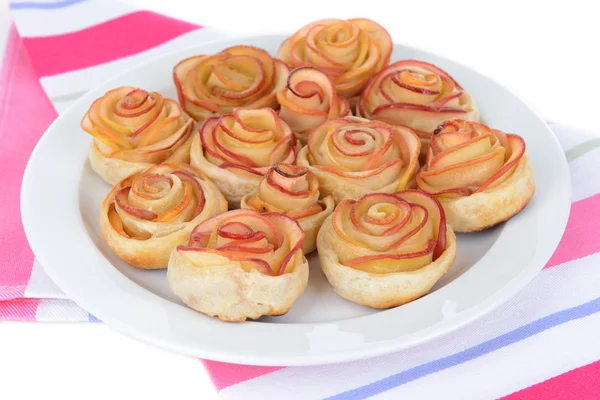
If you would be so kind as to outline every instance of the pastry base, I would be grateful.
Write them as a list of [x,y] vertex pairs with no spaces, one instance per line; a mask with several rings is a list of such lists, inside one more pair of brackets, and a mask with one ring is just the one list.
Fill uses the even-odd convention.
[[325,209],[319,213],[302,219],[298,221],[299,224],[305,233],[305,238],[303,244],[303,249],[304,255],[316,250],[316,245],[317,235],[327,217],[333,213],[335,206],[334,200],[332,196],[328,196],[319,201],[325,206]]
[[215,316],[224,321],[233,322],[241,322],[247,319],[257,319],[263,316],[278,316],[287,313],[291,308],[294,302],[304,291],[307,285],[309,271],[308,262],[302,254],[297,254],[296,258],[300,257],[293,271],[279,276],[271,276],[265,275],[254,269],[249,272],[244,271],[240,266],[224,266],[218,265],[206,267],[196,267],[184,256],[175,249],[171,255],[168,266],[167,277],[170,288],[187,306],[208,316]]
[[535,185],[533,177],[533,169],[528,155],[524,154],[511,177],[498,186],[464,197],[452,199],[438,198],[445,211],[447,222],[455,232],[474,232],[484,230],[509,219],[524,209],[531,199],[535,191]]
[[217,186],[228,202],[230,210],[240,208],[241,201],[244,196],[257,190],[259,184],[263,177],[258,175],[252,176],[242,176],[219,167],[209,162],[204,156],[201,140],[199,134],[194,134],[191,146],[191,165],[199,169],[207,175]]
[[206,202],[203,211],[189,222],[181,223],[181,228],[163,236],[150,238],[145,240],[125,237],[115,230],[108,218],[108,214],[117,194],[124,187],[121,182],[113,187],[102,202],[100,213],[100,228],[102,236],[105,242],[113,252],[130,265],[139,269],[166,269],[171,252],[173,249],[188,242],[192,230],[200,223],[212,217],[227,211],[227,205],[217,188],[212,182],[206,180],[200,183],[206,197]]
[[346,299],[371,308],[382,309],[398,306],[414,300],[427,294],[434,285],[448,270],[454,262],[456,255],[456,238],[451,228],[447,224],[446,231],[447,245],[445,250],[437,260],[416,271],[400,272],[385,274],[375,274],[348,267],[340,263],[336,251],[336,240],[340,240],[332,227],[332,218],[328,217],[318,235],[317,244],[321,266],[328,280],[337,294]]
[[[108,157],[100,152],[95,144],[93,139],[90,145],[89,158],[90,164],[92,168],[103,180],[112,185],[115,185],[122,180],[134,173],[145,170],[156,164],[152,163],[134,162]],[[190,150],[193,134],[185,142],[166,159],[161,163],[190,163]]]
[[90,145],[89,156],[90,165],[95,172],[105,181],[111,185],[115,185],[122,180],[134,173],[145,170],[153,166],[155,164],[147,163],[131,162],[104,156],[97,148],[93,140]]

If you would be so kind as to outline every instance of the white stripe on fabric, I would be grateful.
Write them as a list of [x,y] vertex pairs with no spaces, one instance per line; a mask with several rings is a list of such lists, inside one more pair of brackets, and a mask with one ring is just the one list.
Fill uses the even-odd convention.
[[43,269],[38,260],[34,258],[31,275],[24,292],[24,298],[38,298],[42,299],[46,298],[61,299],[66,299],[66,296],[62,290],[51,280]]
[[[600,296],[600,257],[600,253],[566,263],[543,271],[523,290],[501,307],[471,324],[463,328],[425,344],[387,355],[370,359],[334,365],[286,368],[224,389],[220,392],[224,399],[266,399],[270,393],[282,393],[288,397],[298,393],[305,393],[306,388],[310,387],[310,394],[314,397],[305,396],[306,399],[321,399],[353,388],[362,386],[394,374],[461,351],[508,332],[552,313],[580,305]],[[540,374],[551,378],[550,366],[540,366]],[[490,353],[480,357],[486,360]],[[534,353],[527,353],[532,358]]]
[[481,357],[410,382],[371,398],[379,400],[414,399],[453,399],[462,400],[495,399],[512,393],[600,359],[600,347],[598,343],[600,336],[600,314],[593,315],[555,327]]
[[[224,34],[216,30],[203,28],[189,32],[153,48],[143,52],[107,63],[61,74],[48,77],[42,77],[40,81],[45,91],[53,102],[62,98],[71,100],[97,86],[106,80],[119,74],[138,64],[142,63],[167,52],[205,42],[228,38]],[[55,108],[64,109],[61,104]]]
[[50,9],[28,8],[12,8],[15,22],[19,32],[22,37],[31,37],[57,35],[78,31],[137,10],[127,5],[125,1],[102,0],[87,0],[65,7]]
[[50,322],[54,321],[69,322],[78,322],[89,321],[89,317],[88,313],[75,304],[73,301],[61,299],[40,299],[36,313],[36,320],[42,322]]
[[598,135],[588,131],[577,129],[567,125],[553,123],[549,125],[550,129],[554,132],[562,148],[566,152],[580,144],[585,142],[591,139],[598,138]]
[[569,163],[572,183],[572,201],[575,202],[587,198],[600,192],[600,178],[599,174],[600,168],[600,148],[599,147],[580,156]]

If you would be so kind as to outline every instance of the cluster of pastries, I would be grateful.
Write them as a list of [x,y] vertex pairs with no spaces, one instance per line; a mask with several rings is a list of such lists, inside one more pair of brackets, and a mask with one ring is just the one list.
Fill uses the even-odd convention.
[[80,125],[93,137],[89,153],[90,164],[100,177],[113,186],[101,205],[101,233],[108,246],[127,263],[141,269],[166,269],[169,286],[188,307],[228,322],[285,314],[306,288],[310,268],[305,255],[317,249],[321,267],[337,294],[349,300],[375,309],[401,305],[425,295],[448,270],[456,258],[456,232],[477,232],[509,219],[525,207],[535,192],[532,168],[523,138],[484,125],[472,97],[453,77],[439,67],[417,59],[392,62],[392,41],[385,28],[368,19],[331,20],[313,22],[283,41],[276,57],[253,46],[233,46],[215,54],[199,55],[182,60],[172,69],[178,100],[140,88],[122,87],[111,90],[91,104]]

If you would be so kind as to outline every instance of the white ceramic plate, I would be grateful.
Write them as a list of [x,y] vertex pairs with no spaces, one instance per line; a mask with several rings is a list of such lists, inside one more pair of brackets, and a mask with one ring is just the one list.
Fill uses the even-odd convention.
[[24,228],[34,253],[51,277],[69,297],[111,327],[143,341],[181,353],[214,360],[259,365],[302,365],[338,362],[378,355],[421,343],[463,326],[500,305],[524,286],[540,271],[555,249],[564,231],[570,207],[570,179],[567,164],[559,144],[543,120],[517,97],[494,81],[455,62],[405,46],[395,45],[392,60],[419,59],[434,63],[449,72],[474,98],[486,123],[496,128],[524,136],[534,167],[537,192],[526,209],[507,223],[482,233],[458,235],[458,253],[456,263],[427,296],[395,309],[375,311],[344,300],[333,292],[320,269],[316,254],[310,256],[310,285],[287,315],[238,324],[225,323],[198,313],[184,306],[168,288],[165,270],[143,271],[128,266],[109,250],[101,238],[98,221],[100,204],[110,187],[93,172],[86,158],[91,137],[80,129],[80,121],[92,101],[110,89],[123,85],[137,86],[173,97],[172,68],[180,60],[191,55],[214,53],[234,44],[252,44],[275,54],[284,36],[262,36],[211,43],[170,53],[127,71],[89,92],[54,122],[37,145],[28,164],[23,182],[21,203]]

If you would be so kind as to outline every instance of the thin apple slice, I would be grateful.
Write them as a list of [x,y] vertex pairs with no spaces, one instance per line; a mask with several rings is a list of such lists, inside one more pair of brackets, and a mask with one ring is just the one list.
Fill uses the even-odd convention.
[[151,221],[157,219],[157,214],[151,211],[129,206],[127,198],[131,190],[131,186],[127,186],[120,190],[117,194],[115,198],[117,206],[127,213],[135,217],[142,219]]

